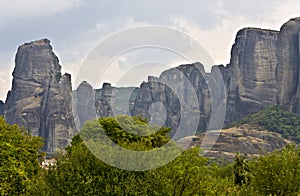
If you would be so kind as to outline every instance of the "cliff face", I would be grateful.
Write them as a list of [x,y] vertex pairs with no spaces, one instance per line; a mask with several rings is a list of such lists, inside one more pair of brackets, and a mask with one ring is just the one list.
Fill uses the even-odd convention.
[[[49,153],[66,146],[69,140],[76,130],[72,108],[76,114],[75,118],[78,128],[82,127],[85,121],[90,119],[121,114],[141,115],[149,119],[151,123],[172,127],[174,132],[178,129],[182,128],[188,132],[183,137],[195,129],[201,131],[220,129],[218,121],[222,121],[222,110],[226,112],[225,123],[227,125],[240,119],[249,114],[257,112],[268,105],[279,104],[285,109],[300,115],[300,28],[300,18],[294,18],[283,25],[279,32],[275,31],[252,28],[244,28],[238,32],[232,49],[230,63],[226,66],[221,65],[212,67],[211,73],[205,73],[203,66],[199,63],[184,65],[165,71],[157,78],[149,76],[148,82],[143,82],[139,88],[116,88],[105,82],[102,88],[95,90],[84,81],[71,96],[71,77],[68,73],[62,76],[58,59],[53,52],[49,40],[45,39],[26,44],[19,47],[16,57],[12,89],[8,93],[5,108],[0,101],[0,115],[3,115],[3,107],[7,123],[16,123],[32,131],[32,134],[45,138],[46,144],[44,149]],[[197,127],[193,127],[196,121]],[[74,104],[71,108],[72,100]]]
[[[247,28],[240,30],[237,34],[231,53],[231,58],[230,62],[226,67],[222,65],[212,67],[212,73],[199,72],[195,65],[183,65],[176,68],[180,71],[189,79],[193,86],[197,95],[199,102],[199,108],[201,115],[200,125],[197,131],[202,131],[207,129],[208,121],[211,116],[211,112],[219,107],[211,108],[214,105],[210,102],[213,100],[210,94],[218,92],[220,89],[216,86],[212,88],[207,88],[206,84],[218,78],[213,75],[218,70],[221,72],[224,83],[226,95],[224,99],[218,94],[212,97],[219,97],[215,103],[226,100],[226,114],[225,123],[226,125],[236,121],[248,115],[256,112],[269,105],[276,104],[280,104],[287,110],[300,115],[300,86],[299,82],[300,50],[300,18],[294,18],[283,25],[280,32],[276,31],[253,28]],[[140,93],[137,97],[131,114],[137,115],[140,114],[149,118],[148,112],[149,106],[152,103],[161,101],[170,111],[175,111],[176,115],[167,116],[166,125],[173,127],[180,122],[173,123],[180,120],[180,103],[176,102],[173,95],[162,93],[166,87],[159,85],[155,85],[150,81],[140,86]],[[176,74],[172,74],[172,70],[165,71],[163,75],[169,75],[169,78],[176,77]],[[185,89],[187,86],[180,86],[179,82],[179,87]],[[186,100],[190,96],[186,94]]]
[[[163,72],[159,78],[149,77],[147,82],[141,84],[139,93],[132,108],[131,113],[133,115],[141,115],[151,120],[154,118],[164,119],[166,123],[160,124],[168,127],[172,127],[175,132],[178,129],[180,124],[190,131],[191,122],[195,122],[199,121],[199,127],[197,129],[202,130],[207,127],[208,119],[210,115],[211,107],[211,98],[209,88],[205,78],[208,74],[205,73],[203,65],[199,63],[188,65],[182,65],[176,68]],[[155,104],[160,103],[162,104]]]
[[95,91],[92,86],[85,81],[83,81],[73,93],[73,108],[75,119],[76,125],[78,129],[81,129],[86,121],[95,119],[96,117],[95,95]]
[[276,96],[277,92],[276,83],[276,68],[277,64],[276,47],[278,32],[274,31],[250,28],[239,30],[236,37],[235,43],[232,48],[230,64],[226,68],[226,72],[229,72],[229,77],[227,73],[222,77],[225,79],[226,83],[228,98],[226,123],[234,122],[244,116],[258,111],[267,106],[272,104],[276,104]]
[[300,86],[299,81],[300,73],[299,75],[300,57],[300,17],[292,19],[286,23],[281,27],[278,39],[277,46],[277,55],[278,59],[277,66],[277,77],[278,99],[279,103],[286,109],[299,115],[300,115]]
[[120,115],[121,114],[125,114],[129,115],[130,114],[129,110],[133,105],[135,99],[138,92],[138,89],[134,87],[113,87],[108,83],[104,83],[101,89],[96,89],[96,115],[98,118],[103,117]]
[[0,116],[4,116],[4,107],[5,105],[1,99],[0,101]]
[[24,44],[18,48],[15,61],[15,68],[13,72],[13,77],[12,90],[7,94],[5,117],[8,123],[13,124],[15,123],[31,131],[33,135],[36,135],[45,138],[45,143],[44,150],[50,154],[59,149],[65,147],[76,130],[72,112],[71,91],[71,75],[65,74],[62,76],[58,58],[53,52],[49,40],[44,39],[33,42]]

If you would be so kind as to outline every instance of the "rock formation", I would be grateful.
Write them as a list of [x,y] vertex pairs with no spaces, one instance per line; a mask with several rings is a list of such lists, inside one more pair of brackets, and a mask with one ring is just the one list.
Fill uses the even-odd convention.
[[112,87],[110,83],[104,83],[101,89],[96,89],[96,113],[98,118],[103,117],[111,116],[115,116],[121,114],[125,114],[129,115],[130,113],[129,111],[133,104],[136,97],[138,91],[137,91],[135,87]]
[[[300,18],[294,18],[283,25],[280,31],[267,30],[254,28],[244,28],[238,32],[231,53],[231,58],[228,66],[220,65],[212,67],[211,73],[205,73],[202,63],[195,63],[181,66],[164,71],[159,78],[149,76],[148,82],[143,82],[139,88],[116,88],[105,82],[102,88],[94,90],[87,82],[83,82],[73,94],[73,109],[71,105],[71,79],[69,74],[62,75],[58,59],[53,52],[49,40],[45,39],[25,44],[19,47],[16,57],[16,66],[13,73],[13,83],[11,91],[7,95],[5,106],[0,101],[0,115],[3,115],[3,107],[5,116],[9,123],[16,123],[31,131],[33,135],[38,135],[45,138],[46,143],[44,149],[49,153],[66,146],[71,137],[76,131],[72,109],[76,112],[75,121],[80,129],[86,120],[100,117],[113,116],[121,114],[141,115],[148,118],[151,122],[166,126],[172,127],[174,132],[183,127],[187,132],[182,137],[188,135],[194,128],[200,132],[208,130],[220,129],[219,121],[223,121],[223,110],[226,125],[236,121],[249,114],[257,112],[268,105],[279,104],[285,109],[300,115]],[[197,127],[192,126],[196,121]]]
[[[216,99],[211,97],[210,93],[216,93],[218,86],[207,88],[206,83],[211,83],[220,84],[217,82],[211,82],[216,79],[215,73],[221,72],[224,83],[226,94],[226,98],[218,97],[216,103],[226,100],[226,112],[225,125],[229,124],[238,120],[245,116],[256,112],[269,105],[276,104],[280,104],[287,110],[295,113],[300,116],[300,86],[299,82],[300,50],[300,18],[294,18],[283,25],[280,32],[276,31],[253,28],[247,28],[243,29],[238,32],[232,49],[230,62],[226,67],[222,65],[217,66],[213,66],[211,74],[209,73],[199,72],[199,68],[195,67],[195,64],[179,66],[177,69],[182,72],[186,76],[193,86],[198,97],[201,120],[198,131],[202,131],[207,129],[208,121],[211,116],[211,112],[219,107],[211,108],[213,105],[209,101]],[[180,122],[180,113],[179,108],[180,104],[174,95],[170,94],[162,94],[167,87],[159,85],[155,85],[150,80],[140,86],[140,92],[133,107],[132,114],[136,115],[140,114],[149,118],[148,112],[150,104],[160,100],[170,113],[172,111],[177,113],[166,118],[166,125],[174,128]],[[173,77],[177,78],[172,69],[164,72],[161,77],[167,75],[169,79]],[[188,86],[184,85],[179,87],[185,89]],[[186,93],[186,98],[190,97]],[[216,94],[214,97],[221,96]]]
[[[150,119],[158,116],[166,121],[163,126],[172,127],[174,131],[178,129],[180,123],[188,129],[190,122],[199,121],[199,129],[206,128],[207,126],[207,119],[210,115],[211,102],[210,97],[210,92],[205,78],[206,74],[203,65],[199,63],[189,65],[183,65],[163,72],[159,78],[149,77],[147,82],[141,84],[139,93],[136,99],[131,112],[132,115],[141,115],[146,118]],[[150,108],[153,106],[157,105],[156,108]],[[154,103],[162,103],[158,105]]]
[[300,17],[292,19],[283,25],[280,30],[278,37],[277,45],[277,59],[278,57],[277,66],[277,77],[278,101],[284,108],[299,115],[300,115],[300,89],[299,79],[300,75],[299,71],[300,63]]
[[247,28],[239,31],[236,37],[235,43],[232,48],[230,64],[227,66],[223,77],[226,83],[228,98],[226,123],[230,123],[240,119],[246,115],[256,112],[269,105],[276,104],[276,96],[277,92],[276,85],[276,68],[277,64],[276,47],[278,32],[274,31],[251,28]]
[[4,116],[4,107],[5,105],[1,99],[0,101],[0,116]]
[[96,117],[95,93],[95,91],[92,86],[85,81],[83,81],[73,93],[73,113],[74,111],[76,125],[78,129],[81,129],[86,121],[95,119]]
[[282,148],[288,144],[293,142],[284,138],[278,133],[270,132],[266,130],[259,130],[247,124],[237,127],[233,127],[229,129],[220,130],[219,134],[220,134],[216,141],[217,142],[203,144],[202,142],[205,135],[205,132],[191,138],[185,138],[182,140],[191,140],[192,138],[191,146],[201,146],[205,148],[207,146],[212,147],[205,156],[215,158],[220,158],[228,160],[234,160],[234,158],[238,152],[242,155],[250,156],[258,156],[262,154],[266,154],[275,150]]
[[53,52],[49,40],[45,39],[40,40],[25,44],[19,47],[16,55],[15,64],[15,68],[13,72],[13,78],[12,89],[8,93],[6,101],[6,106],[5,117],[8,123],[13,124],[17,124],[23,127],[34,135],[40,136],[45,139],[45,143],[44,150],[50,154],[59,149],[63,148],[68,144],[72,136],[76,131],[71,103],[71,74],[65,74],[62,76],[58,58]]

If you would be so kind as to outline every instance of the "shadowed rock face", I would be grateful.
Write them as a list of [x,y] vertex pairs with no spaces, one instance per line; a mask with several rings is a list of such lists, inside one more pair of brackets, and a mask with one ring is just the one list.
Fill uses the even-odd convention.
[[299,75],[300,59],[300,17],[292,19],[286,23],[282,26],[279,35],[277,45],[277,55],[278,59],[277,68],[277,78],[278,96],[278,100],[281,105],[286,109],[299,115],[300,115],[300,103],[299,105],[300,97],[300,90],[299,81],[300,73]]
[[256,112],[269,105],[276,104],[276,97],[277,93],[276,82],[276,68],[277,64],[276,47],[278,32],[274,31],[251,28],[247,28],[239,31],[236,37],[235,43],[232,48],[230,64],[227,66],[223,77],[226,83],[228,98],[226,123],[230,123],[235,121],[246,115]]
[[81,129],[86,121],[95,119],[96,117],[95,97],[95,91],[92,86],[85,81],[83,81],[73,93],[73,109],[75,116],[75,121],[78,129]]
[[48,153],[52,153],[56,150],[63,148],[68,144],[71,137],[76,131],[71,105],[71,74],[65,74],[62,77],[61,70],[57,56],[53,53],[50,41],[46,39],[42,39],[34,42],[24,44],[18,48],[15,61],[15,68],[13,72],[13,78],[12,89],[7,95],[5,116],[8,123],[13,124],[15,123],[22,126],[33,134],[45,138],[45,143],[44,150]]
[[4,116],[4,107],[5,105],[1,99],[0,101],[0,116]]

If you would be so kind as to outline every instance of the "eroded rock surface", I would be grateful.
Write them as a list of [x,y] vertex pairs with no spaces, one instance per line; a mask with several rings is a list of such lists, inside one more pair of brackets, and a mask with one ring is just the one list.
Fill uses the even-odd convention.
[[45,138],[45,143],[44,150],[50,154],[59,149],[61,149],[68,145],[72,135],[76,132],[76,129],[72,112],[71,89],[71,75],[67,74],[61,75],[61,68],[57,57],[53,52],[52,47],[48,39],[44,39],[24,44],[18,48],[15,61],[15,68],[13,72],[13,77],[12,90],[7,94],[5,116],[8,123],[22,126],[33,134]]

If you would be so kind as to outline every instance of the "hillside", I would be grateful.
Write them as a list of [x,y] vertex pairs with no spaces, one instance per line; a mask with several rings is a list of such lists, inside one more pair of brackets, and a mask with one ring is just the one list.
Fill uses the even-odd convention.
[[272,105],[252,115],[250,115],[233,124],[228,127],[240,126],[246,124],[248,124],[252,126],[257,128],[257,130],[266,130],[281,134],[284,138],[297,142],[300,142],[300,120],[298,116],[292,113],[286,111],[281,108],[280,106]]
[[272,152],[277,149],[283,148],[283,147],[292,142],[299,143],[300,129],[300,119],[295,114],[285,111],[280,106],[272,105],[254,114],[250,115],[235,123],[219,131],[212,131],[216,133],[220,132],[216,142],[209,142],[204,145],[202,143],[206,133],[202,133],[192,138],[193,141],[191,146],[201,146],[204,148],[211,146],[213,146],[206,155],[207,157],[222,158],[229,160],[233,160],[236,154],[239,153],[248,156],[255,156]]

